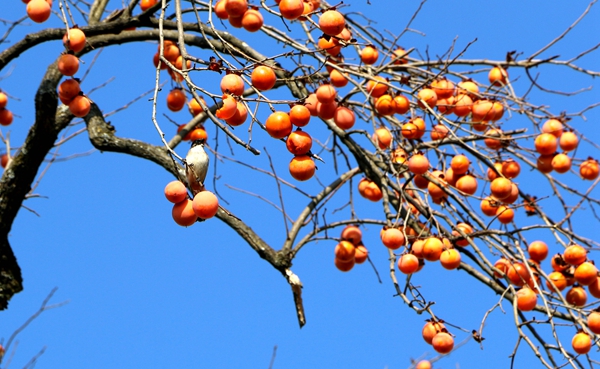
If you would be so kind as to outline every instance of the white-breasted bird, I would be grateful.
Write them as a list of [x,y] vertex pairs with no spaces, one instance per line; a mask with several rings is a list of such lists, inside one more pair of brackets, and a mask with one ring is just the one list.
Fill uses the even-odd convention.
[[192,142],[190,150],[189,150],[185,159],[186,163],[186,172],[188,184],[194,195],[204,190],[204,182],[207,174],[209,163],[209,157],[204,149],[204,140],[196,140]]

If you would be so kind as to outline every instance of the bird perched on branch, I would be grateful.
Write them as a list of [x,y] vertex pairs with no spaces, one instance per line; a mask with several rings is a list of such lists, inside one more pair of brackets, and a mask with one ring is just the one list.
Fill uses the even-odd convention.
[[186,163],[186,172],[188,184],[194,195],[204,190],[204,182],[207,174],[209,163],[209,157],[204,149],[205,140],[193,140],[190,150],[189,150],[185,159]]

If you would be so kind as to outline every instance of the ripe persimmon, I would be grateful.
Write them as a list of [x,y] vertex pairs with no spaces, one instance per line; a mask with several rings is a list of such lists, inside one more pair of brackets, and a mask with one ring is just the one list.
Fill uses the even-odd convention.
[[332,85],[328,84],[323,84],[317,89],[316,94],[317,100],[322,103],[327,104],[332,103],[335,99],[337,95],[337,91],[336,90]]
[[456,225],[456,230],[452,230],[452,235],[458,237],[455,241],[455,245],[462,247],[468,246],[469,244],[468,239],[465,238],[461,236],[460,232],[457,231],[460,230],[466,235],[473,233],[473,229],[471,225],[464,223],[461,222]]
[[473,104],[472,98],[468,94],[460,93],[455,97],[454,102],[453,113],[459,117],[464,117],[471,113]]
[[79,66],[79,59],[71,54],[62,54],[57,63],[57,67],[60,73],[66,76],[72,76],[77,73]]
[[430,88],[423,88],[417,93],[418,103],[419,107],[423,108],[428,107],[432,109],[436,106],[438,98],[436,92]]
[[503,162],[502,163],[501,168],[501,172],[506,178],[511,179],[516,178],[520,173],[520,166],[518,162],[512,159],[508,159]]
[[304,5],[302,0],[281,0],[279,3],[279,11],[283,17],[289,20],[294,20],[300,17],[304,10]]
[[448,136],[449,130],[447,127],[440,123],[432,127],[430,134],[432,140],[441,140]]
[[355,259],[352,259],[348,261],[344,261],[337,259],[339,258],[334,258],[334,263],[337,269],[343,272],[347,272],[351,270],[354,266],[356,262],[355,263]]
[[409,100],[403,95],[399,94],[393,98],[395,113],[398,114],[404,114],[408,112],[410,108],[410,104]]
[[444,78],[434,80],[431,84],[431,88],[436,94],[439,99],[447,98],[453,96],[455,91],[455,87],[453,83],[449,80]]
[[191,98],[188,103],[188,107],[192,115],[192,116],[196,116],[204,111],[200,102],[201,101],[204,105],[206,105],[205,101],[204,100],[201,96],[199,96],[200,100],[194,99],[196,98]]
[[391,133],[388,129],[384,127],[381,127],[376,129],[372,137],[373,141],[375,141],[378,145],[380,149],[386,149],[390,147],[392,142],[393,137]]
[[411,157],[408,162],[408,166],[410,171],[415,174],[423,174],[427,172],[429,168],[429,160],[423,155],[419,153],[412,156]]
[[187,227],[194,224],[198,218],[193,209],[192,200],[186,199],[178,203],[174,204],[172,211],[172,216],[174,220],[178,225]]
[[439,353],[444,354],[451,352],[454,347],[454,339],[449,333],[445,332],[439,332],[433,337],[432,341],[432,345],[435,350]]
[[246,0],[225,0],[224,8],[227,13],[229,17],[242,17],[247,10],[248,8],[248,4]]
[[0,91],[0,109],[4,109],[6,106],[8,102],[8,97],[4,92]]
[[316,167],[314,161],[307,155],[298,155],[293,158],[290,162],[289,167],[289,171],[293,178],[300,181],[304,181],[308,180],[314,176],[315,171]]
[[376,112],[380,115],[385,116],[393,115],[395,112],[393,100],[392,96],[388,94],[385,94],[376,99],[375,104],[375,108]]
[[330,71],[330,82],[333,86],[338,87],[343,87],[347,85],[348,81],[347,74],[343,73],[335,69],[334,69]]
[[26,11],[29,18],[33,21],[37,23],[42,23],[49,19],[51,12],[51,5],[47,1],[43,0],[32,0],[27,3]]
[[497,66],[498,67],[493,67],[490,71],[488,75],[488,79],[491,84],[494,85],[506,85],[507,83],[508,77],[508,73],[504,68]]
[[428,237],[423,245],[423,258],[429,261],[437,261],[439,260],[443,250],[443,243],[439,238],[435,237]]
[[348,241],[340,241],[336,246],[334,250],[335,258],[341,261],[349,261],[355,258],[355,254],[356,248],[354,244]]
[[311,116],[310,110],[306,106],[302,105],[294,105],[290,110],[289,114],[290,122],[294,125],[298,127],[304,127],[309,123]]
[[538,240],[539,241],[534,241],[529,244],[528,249],[528,253],[530,258],[535,261],[539,262],[544,261],[548,254],[548,247],[546,243]]
[[584,331],[576,333],[572,340],[572,346],[573,350],[579,354],[587,354],[591,350],[592,342],[591,337],[586,333]]
[[468,171],[470,163],[469,159],[464,155],[460,154],[453,157],[450,164],[452,169],[455,174],[464,174]]
[[347,130],[353,127],[355,123],[356,117],[355,119],[355,114],[352,110],[348,108],[343,106],[338,106],[335,111],[333,118],[334,122],[340,129]]
[[79,82],[75,79],[67,79],[59,85],[58,90],[59,96],[64,98],[69,101],[79,94],[81,90]]
[[584,285],[589,285],[596,281],[598,274],[598,270],[594,264],[590,262],[584,262],[577,266],[574,273],[574,277],[579,284]]
[[461,176],[456,182],[456,183],[455,187],[459,190],[467,194],[468,195],[474,195],[477,190],[478,184],[476,178],[471,175],[467,174],[468,175]]
[[514,218],[514,210],[504,205],[500,205],[497,209],[496,215],[499,221],[504,224],[507,224],[512,222]]
[[563,273],[555,271],[551,272],[553,273],[548,274],[548,280],[546,281],[546,285],[550,291],[551,292],[555,292],[555,291],[550,282],[552,282],[556,288],[560,291],[564,290],[567,286],[567,280]]
[[[159,0],[141,0],[140,3],[140,7],[142,11],[146,11],[147,10],[156,4]],[[226,0],[222,0],[224,1]]]
[[362,178],[358,185],[358,190],[361,196],[371,201],[376,202],[382,199],[383,195],[382,191],[377,185],[377,184],[367,178]]
[[495,117],[495,113],[492,101],[483,99],[482,100],[478,100],[473,103],[471,109],[472,114],[471,117],[472,122],[479,122],[488,121]]
[[588,180],[595,180],[598,176],[600,172],[600,166],[597,160],[590,158],[580,164],[579,172],[582,178]]
[[295,155],[302,155],[307,154],[310,150],[312,146],[312,139],[310,135],[306,132],[300,130],[296,130],[289,134],[286,141],[286,146],[289,152]]
[[74,116],[82,118],[86,116],[89,112],[91,108],[91,104],[89,98],[83,95],[77,95],[69,104],[69,109]]
[[206,190],[199,192],[195,195],[192,203],[192,207],[194,212],[199,218],[203,219],[207,219],[211,218],[215,216],[218,210],[219,205],[218,203],[218,199],[215,194],[209,191]]
[[176,88],[171,90],[167,96],[167,107],[172,111],[176,112],[181,110],[185,106],[187,99],[184,91],[180,88]]
[[565,297],[565,299],[568,303],[577,307],[581,307],[585,305],[587,301],[587,294],[583,287],[577,286],[573,286],[567,293]]
[[239,75],[231,73],[226,75],[221,79],[220,86],[222,93],[229,93],[238,96],[242,96],[244,91],[244,87],[245,87],[243,79]]
[[362,231],[357,226],[353,225],[348,225],[342,231],[340,236],[342,240],[348,241],[357,246],[361,243],[362,239]]
[[398,268],[402,273],[407,274],[411,274],[416,272],[419,270],[420,264],[418,259],[416,255],[409,253],[401,255],[398,259]]
[[167,184],[164,190],[165,196],[169,202],[178,203],[186,199],[188,195],[186,186],[180,181],[176,180],[171,182]]
[[533,290],[526,286],[519,290],[516,294],[517,302],[517,308],[522,311],[530,311],[534,309],[536,305],[537,301],[537,294]]
[[256,32],[261,29],[264,23],[264,19],[262,15],[258,10],[254,9],[248,9],[242,16],[241,24],[244,29],[249,32]]
[[354,260],[356,264],[361,264],[368,259],[368,251],[366,247],[361,244],[357,246],[356,247]]
[[339,55],[341,50],[341,46],[337,40],[333,37],[331,37],[328,39],[324,38],[326,37],[321,37],[318,41],[318,47],[322,50],[323,50],[328,54],[335,57]]
[[512,187],[511,186],[512,182],[508,179],[503,177],[499,177],[494,179],[491,183],[490,189],[494,197],[499,200],[503,200],[511,194]]
[[6,126],[10,125],[13,121],[13,114],[10,110],[6,109],[0,109],[0,125]]
[[289,135],[292,131],[292,124],[290,118],[288,114],[284,112],[279,111],[271,114],[266,120],[265,127],[270,136],[277,139],[283,138]]
[[403,65],[408,63],[408,61],[406,57],[407,53],[404,49],[400,47],[393,51],[392,60],[393,64],[398,65]]
[[560,138],[563,133],[563,125],[561,121],[557,119],[549,119],[543,124],[542,129],[541,129],[543,133],[549,133],[554,135],[555,137]]
[[259,90],[264,91],[269,90],[275,85],[277,78],[272,68],[268,66],[257,66],[253,71],[251,75],[251,81],[253,86]]
[[443,267],[448,270],[453,270],[457,268],[460,264],[461,260],[461,256],[459,252],[454,248],[450,248],[443,251],[442,252],[439,259],[442,266]]
[[425,324],[422,330],[422,336],[425,341],[429,344],[433,344],[432,343],[434,336],[443,330],[445,330],[445,325],[441,322],[433,320],[430,320]]
[[223,94],[222,99],[223,103],[221,107],[217,110],[215,114],[218,118],[223,119],[228,119],[232,117],[236,113],[237,109],[237,101],[231,95],[227,94]]
[[67,49],[71,50],[76,53],[81,51],[85,47],[86,41],[86,37],[83,31],[78,28],[71,28],[63,37],[63,43]]
[[400,229],[396,228],[389,228],[381,231],[381,238],[382,242],[386,247],[390,249],[395,250],[401,247],[405,243],[405,239],[404,235]]
[[[567,155],[563,153],[560,153],[555,155],[552,159],[551,163],[553,170],[557,172],[558,173],[565,173],[569,171],[571,167],[571,160]],[[562,137],[563,137],[569,132],[565,132]]]
[[537,152],[543,155],[549,155],[555,153],[558,146],[557,143],[557,138],[553,135],[549,133],[542,133],[536,137],[534,142],[535,146]]
[[367,82],[366,87],[366,91],[373,97],[379,97],[383,95],[387,92],[388,86],[386,85],[387,81],[384,77],[379,76],[375,76],[375,77]]
[[229,118],[225,119],[226,123],[230,125],[231,126],[240,126],[246,121],[248,113],[246,106],[242,102],[238,101],[236,105],[236,110],[233,115]]
[[430,361],[426,360],[420,360],[415,367],[415,369],[431,369],[432,367]]
[[438,96],[438,100],[436,106],[439,112],[444,115],[448,115],[452,113],[453,113],[455,105],[455,98],[454,96],[450,96],[447,98],[439,98]]
[[[216,16],[220,19],[228,19],[229,16],[225,8],[225,3],[226,5],[227,0],[218,0],[216,4],[215,5],[213,10]],[[155,1],[157,0],[153,0],[151,1]]]
[[567,151],[571,151],[576,149],[578,145],[579,140],[577,136],[574,132],[570,131],[566,131],[560,136],[559,141],[559,145],[562,150]]
[[189,141],[202,140],[206,141],[208,138],[206,131],[203,127],[198,127],[189,132],[187,136],[189,136]]
[[335,36],[339,34],[345,27],[345,19],[343,15],[339,11],[335,10],[327,10],[320,16],[319,21],[319,27],[324,34],[331,36]]
[[320,102],[317,102],[317,115],[322,119],[326,120],[334,118],[338,105],[336,101],[333,101],[333,102],[325,104]]
[[552,165],[552,161],[554,157],[554,153],[549,155],[541,155],[537,158],[536,163],[536,165],[539,171],[546,174],[551,172],[554,170]]
[[377,50],[374,46],[370,45],[367,45],[366,47],[362,49],[360,53],[360,57],[362,62],[367,65],[371,65],[375,63],[377,61],[379,54]]
[[502,130],[494,128],[492,128],[485,132],[485,136],[488,137],[484,139],[484,144],[489,148],[495,150],[499,150],[502,146],[502,141],[498,138],[502,137]]
[[587,323],[588,327],[592,332],[596,334],[600,334],[600,312],[596,311],[592,311],[588,316],[587,319]]
[[572,265],[577,266],[586,261],[587,257],[587,253],[586,249],[581,246],[576,244],[572,244],[565,249],[563,256],[565,262]]

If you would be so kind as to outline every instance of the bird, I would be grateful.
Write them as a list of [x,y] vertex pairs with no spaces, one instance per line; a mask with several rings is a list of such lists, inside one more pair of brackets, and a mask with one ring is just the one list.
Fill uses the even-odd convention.
[[209,165],[209,157],[204,149],[205,140],[202,139],[193,141],[185,159],[186,165],[186,172],[188,184],[194,195],[204,190],[204,183],[207,173]]

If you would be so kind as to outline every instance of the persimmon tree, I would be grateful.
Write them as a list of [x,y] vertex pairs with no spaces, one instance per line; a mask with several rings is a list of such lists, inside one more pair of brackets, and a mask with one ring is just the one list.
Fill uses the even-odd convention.
[[[23,18],[7,23],[0,59],[0,71],[26,51],[61,38],[63,43],[35,92],[35,119],[23,143],[12,142],[4,129],[2,138],[8,150],[2,161],[5,170],[0,182],[0,307],[5,310],[11,297],[23,289],[23,274],[7,237],[13,222],[42,175],[41,166],[66,139],[63,133],[83,120],[86,126],[74,135],[87,135],[92,146],[100,151],[121,153],[154,163],[172,174],[175,182],[166,184],[165,197],[173,203],[173,219],[191,231],[217,221],[224,222],[289,283],[299,327],[306,325],[302,278],[291,268],[297,255],[318,242],[331,244],[332,267],[346,273],[368,260],[371,247],[388,248],[390,282],[407,308],[429,317],[421,335],[441,355],[454,350],[453,331],[465,331],[483,345],[486,317],[505,306],[511,306],[512,323],[519,335],[515,346],[527,345],[545,367],[580,367],[598,364],[588,353],[598,344],[600,281],[594,261],[599,244],[579,229],[575,220],[582,216],[598,218],[594,210],[599,200],[594,194],[600,168],[596,158],[578,154],[597,150],[596,138],[580,134],[578,124],[597,103],[574,113],[529,98],[532,90],[547,94],[570,94],[543,86],[538,75],[553,67],[591,78],[600,76],[600,72],[582,67],[578,61],[596,51],[598,45],[568,59],[540,56],[559,42],[588,13],[590,6],[565,32],[529,56],[509,51],[503,60],[464,58],[465,50],[450,49],[435,58],[420,46],[401,44],[411,25],[391,35],[371,26],[367,14],[351,13],[346,3],[330,4],[317,0],[257,1],[249,5],[245,0],[196,1],[132,0],[122,8],[106,0],[96,0],[89,4],[59,0],[29,0],[23,7]],[[155,132],[158,142],[147,142],[120,136],[103,109],[103,101],[88,98],[79,60],[106,48],[143,42],[156,43],[156,55],[147,55],[148,68],[156,67],[151,107],[142,129]],[[460,317],[445,316],[413,280],[421,270],[438,261],[447,270],[458,269],[499,296],[497,304],[481,312],[481,327],[461,327]],[[246,193],[281,211],[285,236],[280,244],[267,243],[251,226],[260,220],[237,217],[236,206],[219,194],[219,170],[234,166],[248,167],[278,185],[278,193]],[[207,179],[190,177],[191,164],[185,160],[189,145],[182,141],[204,144],[212,160]],[[0,124],[10,127],[13,117],[10,91],[0,92]],[[42,25],[22,39],[8,42],[12,30],[31,20]],[[281,54],[263,55],[260,43],[267,40],[285,47]],[[380,240],[363,241],[362,228],[381,228]],[[268,157],[269,166],[245,156],[243,161],[233,157],[242,152]],[[65,24],[58,28],[43,28],[52,11]],[[366,204],[377,206],[379,216],[373,219],[362,214]],[[225,184],[244,192],[244,177]],[[536,196],[536,190],[543,185],[551,189],[552,197]],[[254,146],[257,136],[272,138],[264,148]],[[306,204],[291,212],[290,202]],[[185,115],[187,122],[175,128],[174,124]],[[532,310],[545,319],[531,319]],[[283,156],[290,165],[278,166]]]

